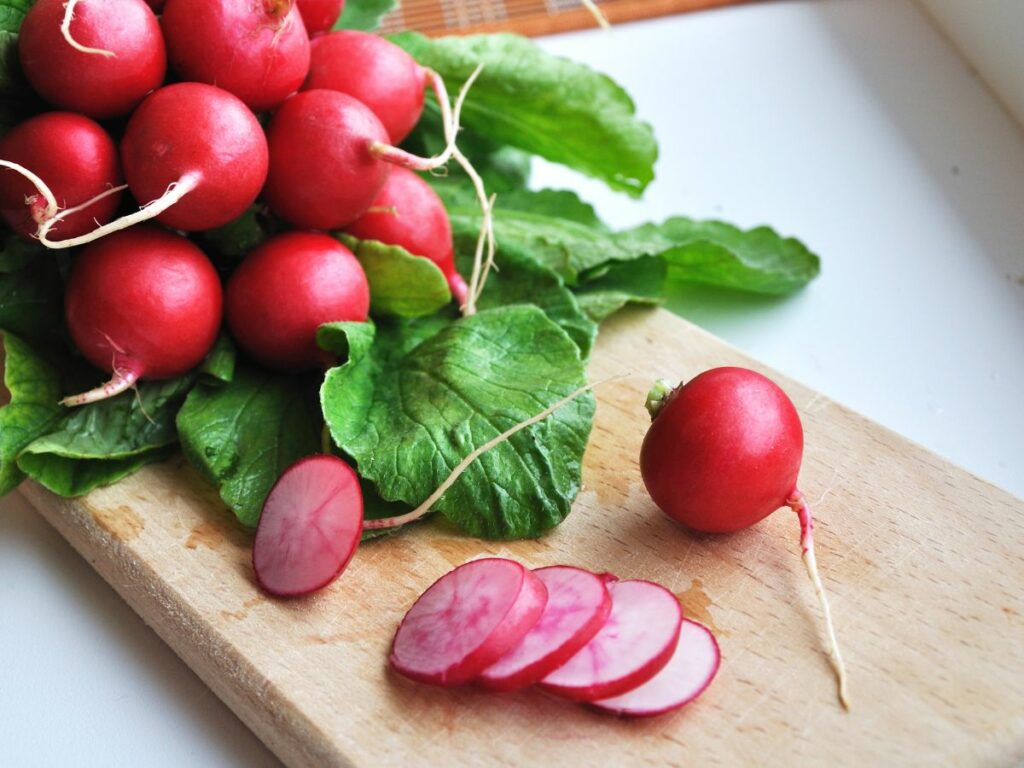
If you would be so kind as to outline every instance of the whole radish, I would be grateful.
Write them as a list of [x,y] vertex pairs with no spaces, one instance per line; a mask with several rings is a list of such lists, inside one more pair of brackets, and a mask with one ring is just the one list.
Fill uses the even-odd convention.
[[344,9],[344,0],[296,0],[297,6],[308,32],[311,36],[331,29],[341,16]]
[[358,260],[344,245],[324,234],[304,232],[289,232],[272,238],[249,254],[231,276],[226,292],[226,314],[229,327],[239,346],[255,359],[269,367],[288,372],[297,372],[330,363],[331,357],[316,345],[316,332],[321,324],[337,321],[366,321],[369,308],[369,288],[365,274]]
[[[21,172],[7,167],[0,169],[0,215],[9,226],[24,237],[32,237],[42,224],[56,215],[60,210],[78,206],[118,187],[122,181],[117,149],[112,139],[101,126],[89,118],[71,112],[51,112],[35,116],[15,126],[0,141],[0,163],[12,163],[35,174],[53,194],[49,202],[38,186]],[[56,235],[69,237],[81,235],[110,220],[116,212],[120,197],[119,192],[98,199],[90,206],[61,220],[52,230]]]
[[428,183],[414,172],[397,166],[392,170],[367,212],[346,227],[346,232],[360,239],[380,241],[387,244],[400,246],[412,254],[430,259],[441,269],[447,279],[453,295],[460,304],[466,301],[467,285],[455,266],[451,226],[444,204]]
[[201,250],[185,238],[149,225],[117,233],[90,245],[75,259],[65,292],[65,317],[73,342],[91,364],[114,375],[109,382],[95,390],[63,400],[64,405],[79,405],[110,397],[132,386],[139,379],[166,379],[186,373],[201,362],[216,340],[222,317],[222,290],[217,272]]
[[126,116],[146,95],[162,85],[166,72],[166,51],[158,20],[148,5],[142,0],[38,0],[25,15],[18,39],[18,52],[22,68],[32,87],[50,104],[97,119]]
[[300,87],[308,72],[310,57],[309,39],[302,19],[293,0],[167,0],[161,18],[172,68],[184,79],[216,85],[236,95],[254,111],[273,110]]
[[803,430],[797,411],[785,393],[767,377],[745,368],[726,367],[709,370],[673,390],[660,381],[647,400],[653,420],[642,445],[640,463],[643,480],[653,500],[667,515],[693,530],[711,533],[733,532],[751,526],[783,506],[798,512],[803,557],[826,618],[832,658],[838,674],[840,701],[847,707],[845,672],[835,636],[828,604],[817,570],[813,544],[811,511],[796,484],[803,454]]

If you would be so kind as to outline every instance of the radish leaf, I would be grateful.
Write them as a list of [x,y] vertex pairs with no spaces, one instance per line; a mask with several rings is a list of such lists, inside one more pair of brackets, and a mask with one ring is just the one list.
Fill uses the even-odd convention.
[[340,235],[339,239],[353,251],[363,268],[370,286],[371,305],[370,310],[373,315],[394,315],[402,317],[418,317],[434,313],[453,300],[444,275],[436,264],[427,258],[411,254],[403,248],[371,240],[360,240],[347,235]]
[[341,17],[334,27],[335,30],[346,29],[352,29],[366,31],[372,31],[378,28],[383,17],[398,6],[397,0],[346,0]]

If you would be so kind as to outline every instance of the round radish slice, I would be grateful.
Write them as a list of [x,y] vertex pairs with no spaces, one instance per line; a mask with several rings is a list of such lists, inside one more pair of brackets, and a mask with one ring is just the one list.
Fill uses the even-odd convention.
[[667,664],[677,644],[682,620],[682,610],[676,597],[662,586],[647,581],[626,580],[609,582],[606,587],[612,599],[611,612],[603,627],[586,646],[559,668],[542,680],[541,687],[549,692],[577,701],[594,701],[620,695],[648,681]]
[[509,691],[535,684],[567,661],[588,643],[605,623],[611,610],[611,599],[602,578],[587,571],[567,566],[553,566],[532,571],[547,587],[548,601],[540,619],[517,646],[481,674],[478,681],[486,687],[496,690]]
[[344,461],[329,455],[318,455],[299,460],[286,469],[271,490],[264,504],[253,547],[253,564],[258,583],[269,593],[280,596],[299,596],[318,590],[340,575],[356,551],[361,536],[363,517],[363,502],[358,476]]
[[679,708],[693,700],[705,690],[716,674],[720,664],[720,651],[714,636],[708,628],[687,618],[683,622],[676,650],[666,666],[649,681],[622,695],[593,702],[593,706],[602,710],[630,716],[651,716],[665,713]]
[[396,632],[390,659],[392,666],[403,675],[422,682],[451,686],[469,682],[518,644],[539,619],[548,598],[544,583],[528,569],[513,561],[501,558],[487,558],[466,563],[445,575],[428,588],[407,613]]

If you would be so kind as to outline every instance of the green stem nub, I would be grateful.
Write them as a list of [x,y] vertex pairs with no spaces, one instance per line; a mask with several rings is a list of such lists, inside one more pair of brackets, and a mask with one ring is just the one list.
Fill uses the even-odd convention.
[[654,383],[649,392],[645,404],[646,408],[651,417],[652,421],[656,418],[670,397],[680,385],[675,385],[665,379],[659,379]]

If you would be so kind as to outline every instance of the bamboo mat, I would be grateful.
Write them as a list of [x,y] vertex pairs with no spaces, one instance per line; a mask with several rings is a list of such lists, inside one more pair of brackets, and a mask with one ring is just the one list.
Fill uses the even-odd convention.
[[[431,36],[506,31],[535,36],[595,27],[595,20],[578,0],[401,0],[401,6],[385,18],[382,31],[389,32],[412,29]],[[599,7],[612,24],[734,4],[743,0],[596,0]]]

